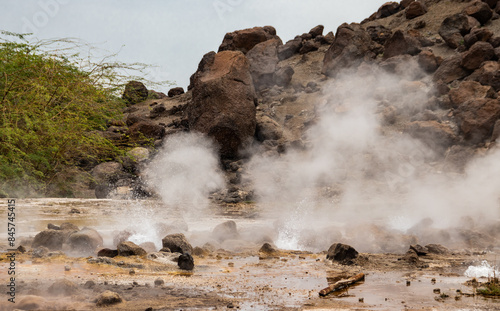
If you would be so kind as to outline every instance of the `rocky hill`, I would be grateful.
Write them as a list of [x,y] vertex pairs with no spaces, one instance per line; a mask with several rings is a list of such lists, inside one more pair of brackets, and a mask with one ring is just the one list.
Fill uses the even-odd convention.
[[[250,154],[262,157],[279,158],[291,152],[315,152],[316,148],[327,148],[328,140],[318,147],[315,142],[323,133],[316,131],[328,122],[341,124],[341,116],[349,116],[361,109],[372,111],[375,125],[366,132],[377,132],[393,141],[402,137],[412,137],[425,145],[426,162],[432,162],[433,169],[461,173],[469,158],[477,154],[483,154],[493,147],[500,132],[500,101],[497,96],[500,89],[500,6],[496,0],[476,1],[427,0],[417,1],[405,0],[383,4],[378,11],[361,23],[343,24],[334,33],[325,31],[320,25],[284,44],[272,26],[257,27],[227,33],[217,52],[209,52],[203,56],[186,92],[180,88],[172,89],[167,95],[147,90],[141,83],[131,82],[122,97],[130,103],[125,112],[125,120],[112,121],[104,135],[118,142],[146,139],[158,147],[172,134],[191,131],[204,133],[216,141],[229,187],[213,195],[214,199],[227,203],[235,203],[253,200],[254,185],[245,178],[246,165],[250,160]],[[140,155],[132,160],[103,163],[92,169],[97,196],[147,196],[153,193],[141,180],[142,168],[155,152],[149,145],[132,151]],[[348,139],[359,142],[366,136],[358,135],[371,118],[357,119],[344,128],[334,128]],[[389,165],[392,160],[362,149],[361,153],[372,158],[362,174],[369,177],[374,166]],[[360,102],[373,102],[373,106],[361,106]]]

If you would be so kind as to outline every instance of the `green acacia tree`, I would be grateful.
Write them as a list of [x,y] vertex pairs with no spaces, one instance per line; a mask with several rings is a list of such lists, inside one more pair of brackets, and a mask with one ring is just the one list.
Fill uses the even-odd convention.
[[70,53],[75,46],[75,40],[60,40],[32,43],[28,42],[23,35],[3,32],[0,38],[0,187],[4,194],[20,187],[43,195],[45,191],[59,171],[66,167],[78,165],[79,161],[90,160],[98,162],[115,158],[124,151],[100,135],[98,131],[106,129],[106,120],[122,118],[123,101],[117,96],[127,79],[133,79],[121,72],[125,70],[142,70],[147,67],[142,64],[127,64],[116,62],[108,62],[107,58],[95,64],[88,59],[79,59],[77,54]]

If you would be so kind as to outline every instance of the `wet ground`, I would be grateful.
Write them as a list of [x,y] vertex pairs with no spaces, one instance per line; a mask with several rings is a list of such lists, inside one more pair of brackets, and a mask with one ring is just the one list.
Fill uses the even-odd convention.
[[[42,258],[34,258],[31,252],[16,255],[16,304],[9,303],[5,290],[0,293],[0,310],[13,310],[17,308],[27,310],[83,310],[104,309],[95,305],[96,298],[107,289],[116,292],[123,298],[123,302],[105,308],[105,310],[222,310],[229,309],[252,310],[500,310],[500,299],[486,298],[474,294],[476,289],[464,284],[469,278],[463,275],[469,266],[478,265],[484,260],[496,265],[500,260],[499,251],[492,250],[479,252],[459,251],[445,255],[428,255],[419,258],[418,265],[401,260],[403,254],[378,254],[362,253],[354,265],[346,266],[327,260],[324,252],[316,253],[292,250],[282,250],[272,255],[259,253],[260,245],[254,241],[248,243],[239,251],[218,249],[194,256],[196,266],[192,272],[181,271],[176,265],[138,257],[115,257],[112,261],[96,263],[92,257],[72,257],[58,252]],[[18,242],[46,228],[48,223],[71,222],[81,227],[90,226],[98,230],[104,237],[105,245],[110,246],[114,230],[125,228],[124,220],[143,222],[142,226],[148,226],[150,210],[155,210],[154,218],[176,218],[175,211],[150,209],[158,202],[141,202],[138,210],[138,202],[102,200],[40,200],[16,200],[18,235]],[[257,218],[252,208],[235,206],[206,218],[187,221],[194,241],[207,230],[228,219],[235,219],[242,233],[249,227],[267,225],[270,221]],[[320,298],[318,292],[336,279],[351,276],[360,272],[366,273],[365,281],[340,292]],[[8,263],[7,253],[1,252],[0,271],[7,271]],[[70,281],[58,290],[51,290],[53,284],[63,280]],[[8,284],[10,276],[5,272],[1,276],[2,283]],[[2,250],[8,249],[3,238]]]

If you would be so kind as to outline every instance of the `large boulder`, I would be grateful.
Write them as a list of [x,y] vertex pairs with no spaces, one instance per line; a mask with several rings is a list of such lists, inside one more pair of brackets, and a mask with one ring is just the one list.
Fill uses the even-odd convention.
[[411,36],[407,35],[401,30],[397,30],[390,39],[388,39],[384,46],[384,59],[386,59],[394,56],[401,55],[405,54],[414,55],[418,54],[421,50],[419,46],[419,43],[417,39]]
[[117,304],[122,302],[123,300],[118,293],[107,290],[106,290],[99,295],[96,300],[96,305],[99,307],[103,307]]
[[239,51],[224,51],[216,54],[212,63],[197,78],[194,82],[192,102],[187,109],[190,129],[206,134],[214,139],[219,146],[221,157],[226,158],[233,158],[238,156],[239,149],[252,138],[255,132],[256,122],[255,116],[256,110],[254,102],[255,98],[255,92],[247,58]]
[[32,244],[32,248],[36,248],[42,246],[47,248],[51,250],[61,250],[66,237],[65,232],[61,230],[57,230],[49,229],[50,230],[45,230],[38,233],[34,238]]
[[450,47],[454,49],[458,47],[464,43],[464,37],[471,30],[471,26],[468,19],[466,15],[459,13],[448,17],[443,21],[440,27],[438,32],[439,34],[447,44]]
[[421,140],[433,149],[439,152],[443,152],[449,147],[456,143],[458,139],[455,132],[449,124],[445,124],[432,120],[429,121],[416,121],[412,122],[408,125],[407,130],[410,134],[412,136]]
[[257,119],[256,136],[257,140],[262,142],[266,140],[280,140],[283,136],[283,130],[279,123],[274,120],[269,116],[262,113],[257,113]]
[[234,221],[230,220],[225,222],[218,225],[213,229],[212,234],[213,238],[219,241],[220,242],[222,242],[226,240],[232,240],[237,239],[239,238],[239,234],[238,232],[236,223]]
[[466,102],[459,106],[456,113],[456,117],[461,130],[465,138],[474,143],[483,141],[491,137],[495,123],[500,117],[500,102],[496,99],[485,98],[483,99],[473,99]]
[[120,179],[124,173],[122,164],[114,161],[106,162],[100,164],[96,166],[92,169],[91,174],[96,184],[104,184],[113,183]]
[[180,255],[178,259],[178,265],[180,269],[185,270],[193,270],[194,268],[194,260],[192,256],[188,253],[183,253],[185,254]]
[[285,87],[289,85],[295,72],[291,66],[287,65],[278,69],[274,74],[274,81],[276,85],[280,86]]
[[118,255],[121,256],[141,256],[146,255],[146,251],[141,247],[132,242],[128,241],[118,243],[117,247]]
[[266,41],[270,39],[277,38],[275,28],[271,26],[267,26],[263,27],[256,27],[248,29],[240,30],[234,32],[226,33],[222,43],[219,47],[218,52],[227,51],[240,51],[245,54],[249,51],[256,45],[262,42]]
[[476,81],[484,85],[491,86],[496,92],[500,91],[500,63],[496,61],[487,61],[482,64],[480,68],[476,70],[469,76],[464,80],[471,81]]
[[309,33],[312,37],[313,38],[317,38],[315,37],[322,36],[323,34],[324,27],[323,25],[319,25],[314,27],[309,31]]
[[94,229],[85,226],[82,230],[70,234],[66,242],[68,245],[71,251],[88,254],[92,254],[95,252],[96,248],[103,245],[103,239],[101,235]]
[[427,8],[423,1],[413,1],[415,2],[411,2],[405,10],[405,17],[408,19],[413,19],[417,17],[421,16],[427,13]]
[[490,29],[484,28],[473,28],[470,33],[465,36],[464,37],[464,41],[467,48],[469,48],[475,43],[479,41],[482,41],[487,42],[493,37],[493,33]]
[[384,18],[392,15],[400,11],[400,4],[397,2],[386,2],[379,8],[376,14],[376,19]]
[[359,256],[357,255],[359,254],[352,246],[340,243],[335,243],[330,246],[330,247],[327,254],[327,259],[328,259],[342,263],[346,263],[354,259]]
[[133,124],[128,128],[127,134],[130,138],[135,139],[149,138],[160,139],[165,135],[165,127],[148,120],[144,120]]
[[299,36],[295,38],[286,42],[285,44],[278,47],[278,57],[280,61],[283,60],[287,59],[291,57],[299,52],[302,46],[302,40]]
[[370,36],[361,25],[355,23],[349,24],[343,23],[337,30],[334,41],[327,51],[323,61],[322,73],[331,76],[333,76],[343,69],[346,69],[357,66],[364,60],[375,58],[377,48],[376,44],[372,41]]
[[171,88],[168,92],[168,97],[172,97],[184,94],[185,93],[183,88],[181,87],[173,87],[175,88]]
[[439,65],[439,62],[437,57],[430,51],[423,51],[418,54],[418,58],[417,61],[420,66],[425,72],[430,73],[431,73],[435,72]]
[[147,99],[148,97],[148,90],[145,85],[141,82],[135,81],[131,81],[126,84],[125,89],[122,95],[122,99],[126,102],[127,105],[132,105],[143,101]]
[[462,60],[462,55],[458,54],[447,58],[440,64],[433,77],[434,81],[441,81],[444,83],[449,83],[453,81],[461,79],[469,75],[469,71],[468,71],[461,66]]
[[276,70],[279,59],[278,58],[278,47],[282,45],[282,41],[278,38],[273,39],[262,42],[254,46],[246,55],[250,65],[250,71],[253,81],[256,91],[257,90],[274,85],[273,77]]
[[474,81],[462,81],[459,86],[450,90],[448,96],[449,94],[450,101],[453,108],[457,108],[469,100],[474,99],[495,98],[496,94],[495,90],[490,86],[483,85],[478,82]]
[[487,42],[481,41],[474,43],[468,51],[464,53],[463,58],[461,64],[465,69],[470,70],[474,70],[480,67],[482,63],[491,59],[492,59],[495,54],[493,46]]
[[186,238],[183,233],[179,233],[175,234],[171,234],[166,236],[162,239],[162,241],[163,248],[168,248],[171,252],[184,253],[192,253],[193,249],[193,248]]
[[48,292],[52,295],[57,296],[69,296],[74,295],[79,292],[78,285],[69,280],[65,279],[61,279],[56,281],[48,288]]
[[463,13],[469,16],[473,17],[477,20],[483,25],[489,21],[492,17],[494,12],[490,9],[489,5],[479,0],[476,0],[463,10]]

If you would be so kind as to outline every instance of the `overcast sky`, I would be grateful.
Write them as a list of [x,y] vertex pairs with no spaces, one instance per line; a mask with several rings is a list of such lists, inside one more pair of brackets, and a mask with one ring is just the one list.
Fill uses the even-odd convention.
[[[325,25],[325,32],[333,31],[344,22],[360,22],[376,11],[386,0],[352,0],[348,1],[330,0],[141,0],[0,0],[0,30],[22,33],[29,32],[39,39],[70,37],[79,38],[111,53],[119,52],[118,59],[127,62],[141,62],[160,66],[152,71],[152,78],[158,80],[169,80],[185,88],[189,83],[189,76],[195,71],[202,56],[209,51],[217,51],[225,33],[240,29],[268,25],[274,26],[284,43],[320,24]],[[160,90],[166,92],[169,88]]]

